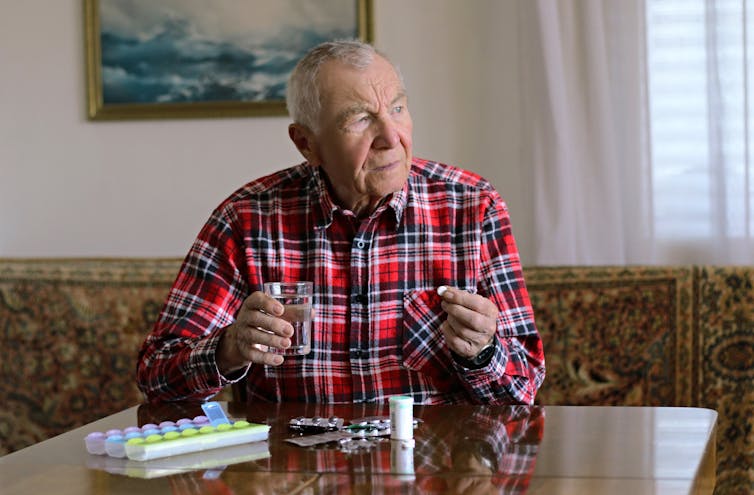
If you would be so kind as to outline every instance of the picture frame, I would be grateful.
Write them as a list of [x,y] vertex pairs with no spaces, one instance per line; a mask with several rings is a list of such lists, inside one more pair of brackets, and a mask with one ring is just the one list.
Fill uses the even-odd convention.
[[308,49],[327,39],[356,38],[366,42],[373,42],[372,0],[215,0],[208,2],[201,0],[84,0],[87,97],[87,116],[91,120],[237,117],[286,115],[285,86],[295,63]]

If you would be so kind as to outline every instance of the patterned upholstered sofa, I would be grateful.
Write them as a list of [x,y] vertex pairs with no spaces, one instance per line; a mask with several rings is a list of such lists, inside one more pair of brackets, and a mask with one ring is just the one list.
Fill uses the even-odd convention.
[[[754,267],[673,266],[669,267],[527,267],[525,272],[547,356],[548,377],[537,400],[543,404],[700,406],[718,410],[718,493],[754,493],[754,431]],[[50,259],[26,260],[0,259],[0,404],[0,454],[7,453],[138,403],[142,399],[134,384],[134,362],[139,345],[156,316],[179,267],[179,260],[127,259]]]

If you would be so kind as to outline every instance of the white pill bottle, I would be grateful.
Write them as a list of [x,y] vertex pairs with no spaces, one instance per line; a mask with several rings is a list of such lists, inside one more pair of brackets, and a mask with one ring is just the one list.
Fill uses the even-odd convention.
[[413,398],[405,396],[394,396],[389,398],[390,423],[391,429],[391,440],[409,440],[413,438]]

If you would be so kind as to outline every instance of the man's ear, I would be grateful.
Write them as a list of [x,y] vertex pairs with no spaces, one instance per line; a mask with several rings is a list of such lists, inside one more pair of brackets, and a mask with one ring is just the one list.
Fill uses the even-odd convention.
[[299,151],[309,163],[311,165],[316,166],[320,165],[320,158],[316,141],[314,134],[306,127],[300,124],[293,123],[288,126],[289,137]]

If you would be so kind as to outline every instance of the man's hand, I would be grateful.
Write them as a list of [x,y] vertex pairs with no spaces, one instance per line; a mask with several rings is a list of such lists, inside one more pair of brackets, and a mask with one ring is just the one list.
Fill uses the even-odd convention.
[[220,371],[223,375],[246,366],[250,363],[260,363],[273,366],[277,366],[283,363],[283,355],[267,352],[267,347],[282,348],[288,348],[291,344],[290,338],[293,334],[294,329],[290,323],[281,318],[284,311],[283,304],[259,291],[253,293],[245,299],[236,317],[236,321],[225,329],[219,343],[217,354],[217,364]]
[[448,315],[447,319],[440,327],[451,350],[463,358],[471,359],[477,355],[487,344],[491,343],[496,333],[497,325],[498,308],[493,302],[482,296],[447,286],[442,286],[437,289],[438,294],[442,299],[442,307]]

